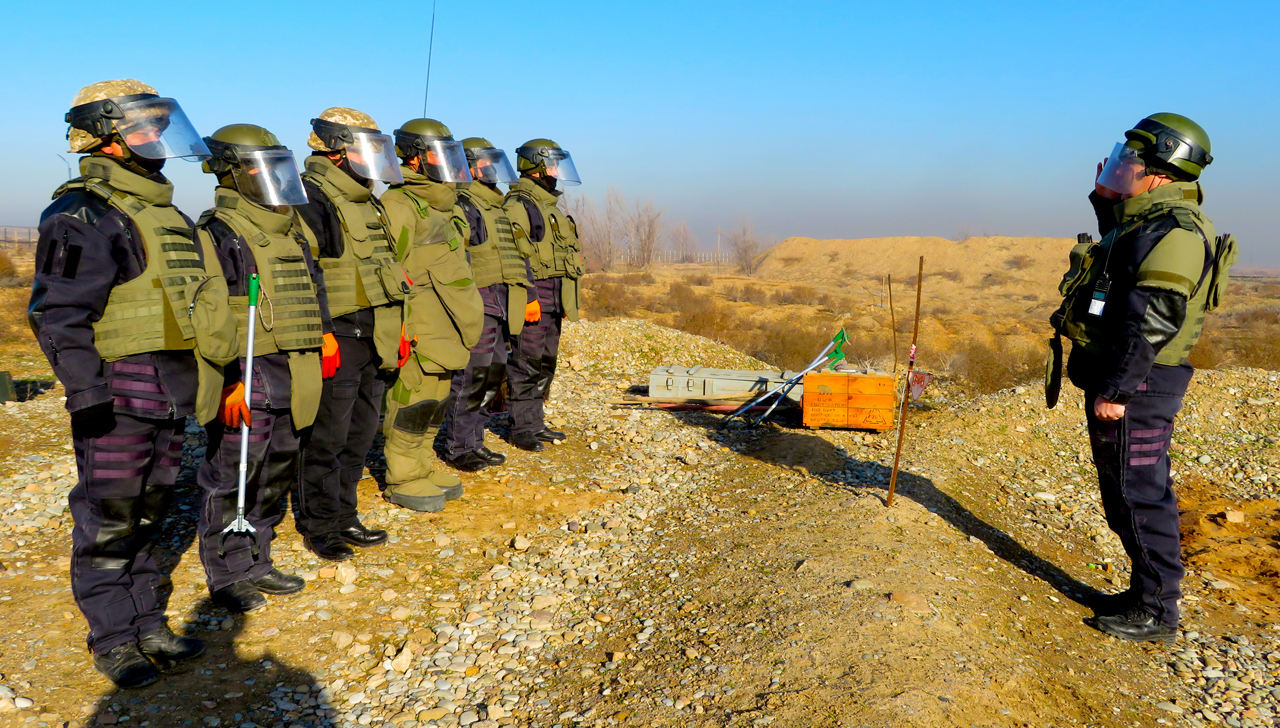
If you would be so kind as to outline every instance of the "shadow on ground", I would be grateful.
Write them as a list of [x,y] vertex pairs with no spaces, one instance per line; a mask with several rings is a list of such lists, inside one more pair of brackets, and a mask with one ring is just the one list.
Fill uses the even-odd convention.
[[[720,430],[721,418],[701,413],[689,412],[674,415],[687,424],[701,427],[709,431],[712,438],[740,454],[771,465],[792,469],[803,467],[815,478],[836,489],[860,495],[873,495],[883,502],[887,497],[892,468],[876,461],[854,459],[823,438],[808,433],[793,431],[771,424],[752,429],[735,424]],[[899,473],[895,497],[910,499],[933,512],[967,536],[979,539],[997,556],[1028,574],[1045,582],[1066,597],[1086,607],[1091,607],[1103,593],[1073,577],[1057,565],[1036,554],[1005,532],[982,519],[928,479],[903,469]]]
[[241,656],[236,644],[246,625],[246,617],[234,617],[231,630],[221,626],[225,618],[206,598],[196,606],[183,625],[172,625],[175,632],[204,641],[206,649],[203,655],[162,674],[160,680],[148,687],[132,690],[114,690],[103,696],[84,723],[89,726],[120,725],[146,725],[150,728],[164,728],[184,726],[240,726],[245,724],[303,726],[307,728],[331,728],[336,722],[315,714],[320,688],[316,676],[305,670],[285,664],[269,652],[252,658]]

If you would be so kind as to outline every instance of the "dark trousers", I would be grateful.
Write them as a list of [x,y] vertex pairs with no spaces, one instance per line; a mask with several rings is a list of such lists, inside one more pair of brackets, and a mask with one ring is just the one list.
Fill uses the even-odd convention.
[[209,424],[207,454],[198,474],[198,482],[205,493],[199,526],[199,552],[210,592],[243,580],[257,580],[268,574],[273,567],[270,550],[275,528],[283,518],[285,500],[299,475],[300,441],[288,410],[262,410],[254,408],[252,412],[246,478],[245,517],[254,530],[253,534],[229,533],[224,540],[223,531],[235,518],[238,490],[238,471],[242,433],[240,428],[228,429],[218,419]]
[[471,351],[467,368],[453,372],[451,386],[451,402],[445,419],[445,451],[451,459],[479,449],[484,443],[484,431],[489,414],[486,408],[498,392],[508,360],[508,340],[505,320],[486,314],[480,341]]
[[510,391],[509,408],[512,425],[512,435],[523,433],[535,433],[544,429],[543,403],[549,392],[555,374],[562,323],[561,314],[544,312],[539,322],[525,325],[520,335],[513,344],[511,356],[507,364],[507,373]]
[[295,498],[295,525],[302,535],[312,537],[328,534],[358,524],[356,487],[362,475],[366,457],[372,446],[378,427],[385,384],[378,376],[379,359],[376,354],[373,340],[338,336],[342,364],[334,377],[324,381],[317,418],[304,442],[302,475]]
[[1086,411],[1094,461],[1098,472],[1104,511],[1110,528],[1119,536],[1132,564],[1130,588],[1163,624],[1176,625],[1179,617],[1180,582],[1184,574],[1180,550],[1178,504],[1172,485],[1168,452],[1175,420],[1193,373],[1192,367],[1155,365],[1144,383],[1127,405],[1125,416],[1119,420],[1108,422],[1099,421],[1092,412],[1097,392],[1086,392]]
[[74,598],[89,624],[88,645],[99,655],[160,627],[166,621],[155,592],[161,575],[152,551],[161,523],[168,510],[181,461],[185,423],[182,419],[143,419],[124,414],[107,414],[90,427],[73,428],[73,444],[77,459],[78,482],[69,495],[69,507],[74,521],[70,578]]

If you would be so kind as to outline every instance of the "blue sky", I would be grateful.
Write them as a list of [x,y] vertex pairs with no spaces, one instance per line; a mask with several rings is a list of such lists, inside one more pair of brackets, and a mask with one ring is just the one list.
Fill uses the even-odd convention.
[[[484,135],[510,151],[530,137],[549,136],[571,150],[586,183],[576,190],[598,198],[611,186],[630,198],[653,199],[671,222],[687,219],[704,246],[714,244],[715,229],[749,218],[764,237],[994,234],[1071,236],[1094,227],[1087,200],[1096,163],[1135,121],[1157,110],[1192,116],[1210,132],[1216,161],[1204,176],[1207,214],[1242,240],[1245,263],[1280,265],[1280,3],[1102,2],[1043,3],[475,2],[439,0],[429,115],[447,123],[458,137]],[[0,224],[34,224],[53,189],[66,177],[63,114],[78,87],[106,78],[135,77],[178,99],[203,135],[231,122],[264,124],[302,156],[309,119],[330,105],[352,106],[370,112],[386,131],[421,114],[431,3],[307,3],[169,3],[124,9],[79,2],[20,3],[5,12],[10,33],[0,52],[5,67],[3,137],[11,143],[0,182]],[[211,178],[186,162],[170,162],[179,205],[193,217],[210,203]]]

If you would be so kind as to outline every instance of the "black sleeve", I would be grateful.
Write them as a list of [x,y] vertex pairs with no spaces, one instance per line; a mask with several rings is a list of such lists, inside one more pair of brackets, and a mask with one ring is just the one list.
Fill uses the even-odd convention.
[[344,249],[341,231],[341,224],[331,203],[324,195],[319,188],[308,180],[304,180],[303,184],[309,201],[307,204],[294,207],[300,217],[310,230],[315,234],[320,258],[338,258],[343,255]]
[[1104,237],[1118,225],[1116,218],[1115,209],[1119,201],[1102,197],[1095,191],[1088,196],[1096,216],[1100,235]]
[[468,242],[469,246],[481,245],[487,241],[487,231],[482,214],[472,202],[464,197],[459,196],[457,201],[459,206],[463,209],[466,221],[470,227],[470,238]]
[[1117,280],[1124,281],[1129,292],[1123,299],[1113,302],[1120,309],[1113,313],[1112,325],[1117,334],[1112,346],[1112,364],[1099,392],[1104,399],[1121,404],[1127,403],[1148,376],[1158,354],[1176,335],[1186,320],[1187,297],[1172,291],[1139,287],[1133,284],[1137,271],[1146,257],[1158,242],[1164,238],[1177,223],[1171,218],[1162,218],[1140,228],[1134,238],[1124,267],[1116,271]]
[[211,237],[216,256],[220,265],[223,276],[227,281],[229,296],[246,296],[248,278],[247,271],[248,265],[246,261],[242,242],[227,224],[214,217],[202,227]]
[[535,243],[541,242],[545,235],[545,221],[542,213],[537,204],[522,195],[518,197],[524,207],[529,220],[530,228],[528,232],[530,240]]
[[121,276],[121,269],[141,269],[136,259],[138,252],[128,245],[124,230],[130,221],[88,194],[74,192],[63,196],[45,212],[39,227],[35,273],[29,310],[29,322],[39,345],[67,393],[66,408],[72,412],[113,401],[110,389],[94,339],[93,325],[101,318],[111,291]]

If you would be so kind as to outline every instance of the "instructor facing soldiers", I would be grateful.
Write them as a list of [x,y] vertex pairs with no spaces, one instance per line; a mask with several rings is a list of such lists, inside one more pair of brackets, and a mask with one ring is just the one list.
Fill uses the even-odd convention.
[[505,462],[505,457],[484,446],[484,433],[488,415],[485,409],[497,394],[503,379],[511,343],[522,331],[529,305],[538,302],[528,259],[532,251],[526,238],[520,238],[524,250],[517,246],[510,221],[502,207],[503,196],[497,187],[497,183],[512,184],[517,179],[504,151],[496,148],[487,139],[472,137],[462,141],[473,183],[459,185],[458,202],[471,229],[466,249],[475,282],[483,301],[484,324],[479,343],[472,347],[467,367],[454,372],[442,450],[445,461],[462,471],[475,471]]
[[[205,494],[199,528],[199,551],[213,602],[235,613],[250,612],[267,604],[263,594],[286,595],[303,590],[304,579],[275,570],[270,553],[275,526],[282,520],[289,493],[299,474],[301,435],[314,422],[322,389],[322,374],[332,378],[337,362],[322,372],[321,348],[335,345],[332,322],[328,314],[323,276],[290,208],[308,202],[293,155],[269,130],[250,124],[232,124],[204,139],[213,156],[203,164],[206,172],[216,175],[215,206],[203,214],[197,224],[197,235],[211,240],[230,292],[230,300],[240,332],[241,358],[226,367],[220,417],[208,425],[208,447],[197,479]],[[246,516],[253,533],[223,533],[236,516],[242,423],[249,425],[246,478]],[[256,273],[261,290],[255,320],[253,372],[243,371],[248,342],[249,281]],[[245,402],[245,379],[252,376],[251,402]]]
[[580,278],[584,270],[580,246],[574,221],[557,206],[561,193],[557,184],[578,185],[580,180],[570,154],[552,140],[534,138],[517,149],[517,167],[521,177],[506,194],[504,208],[513,227],[517,241],[527,240],[533,251],[530,261],[536,283],[537,299],[528,304],[527,322],[515,343],[507,369],[510,390],[511,444],[524,450],[537,451],[544,449],[544,442],[564,441],[566,434],[548,429],[544,419],[544,401],[549,394],[556,368],[562,319],[579,320]]
[[186,416],[194,414],[202,424],[215,418],[223,385],[222,366],[238,356],[236,327],[229,308],[226,285],[210,246],[195,239],[190,220],[172,205],[173,185],[160,173],[167,158],[208,159],[209,151],[174,99],[160,97],[152,87],[131,79],[96,83],[78,92],[66,117],[70,152],[81,154],[80,176],[59,188],[41,220],[29,320],[38,343],[66,392],[79,479],[68,498],[73,524],[70,578],[74,598],[89,624],[88,643],[95,667],[123,689],[155,682],[158,669],[201,654],[203,643],[172,633],[156,594],[162,574],[151,551],[168,508],[181,462]]
[[480,338],[484,309],[467,258],[466,243],[471,234],[457,205],[455,184],[471,182],[463,149],[445,125],[433,119],[413,119],[395,131],[395,149],[403,164],[400,170],[404,182],[392,186],[383,196],[396,253],[411,286],[404,312],[399,376],[388,395],[384,428],[387,468],[385,498],[390,502],[416,511],[437,512],[464,493],[461,479],[439,467],[432,446],[448,408],[452,373],[467,366],[471,349]]
[[377,430],[386,380],[395,371],[403,301],[408,286],[394,254],[386,214],[373,192],[374,181],[396,184],[402,181],[390,137],[382,133],[369,115],[346,107],[332,107],[313,120],[308,144],[315,152],[306,159],[303,181],[309,203],[295,208],[304,223],[309,243],[318,250],[336,342],[326,341],[322,351],[326,368],[337,369],[332,379],[324,380],[316,422],[303,448],[303,469],[295,504],[295,522],[309,550],[324,559],[341,562],[354,556],[351,546],[366,547],[383,543],[389,535],[383,530],[366,528],[357,517],[357,486]]
[[[1130,641],[1174,642],[1179,619],[1180,581],[1184,573],[1180,558],[1179,512],[1170,474],[1168,451],[1176,417],[1194,370],[1187,360],[1203,329],[1206,313],[1217,307],[1236,255],[1232,237],[1217,237],[1214,226],[1200,208],[1205,196],[1197,179],[1212,160],[1207,132],[1188,118],[1160,112],[1138,122],[1099,167],[1092,202],[1103,238],[1097,244],[1084,234],[1071,254],[1072,264],[1059,289],[1065,300],[1051,320],[1056,331],[1074,342],[1067,368],[1071,381],[1085,392],[1088,429],[1108,525],[1118,534],[1133,565],[1129,589],[1101,599],[1089,624],[1106,633]],[[1056,372],[1051,369],[1049,404],[1056,403]]]

